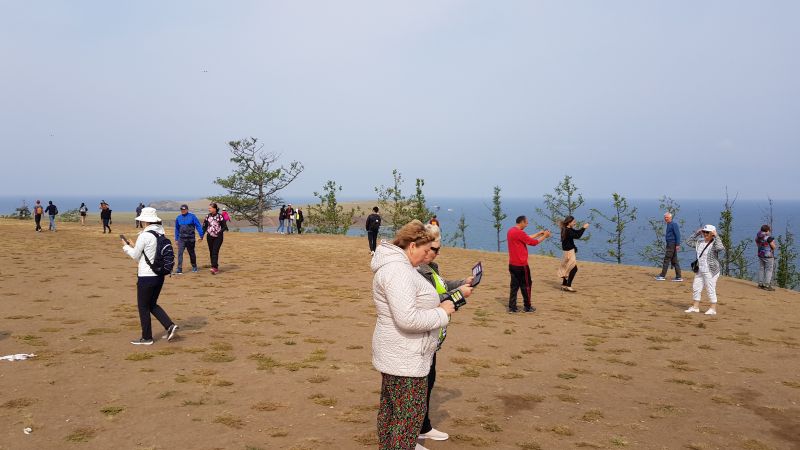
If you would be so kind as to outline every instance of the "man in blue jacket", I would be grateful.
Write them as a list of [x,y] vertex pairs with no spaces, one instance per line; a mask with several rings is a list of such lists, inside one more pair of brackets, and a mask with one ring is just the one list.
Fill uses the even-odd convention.
[[180,207],[181,214],[176,217],[175,224],[175,240],[178,246],[177,274],[182,274],[182,268],[184,249],[188,250],[193,272],[198,272],[195,249],[195,229],[199,235],[202,242],[203,238],[203,228],[201,223],[195,215],[188,211],[188,205],[185,204]]
[[670,265],[674,266],[675,272],[675,278],[671,281],[679,282],[683,281],[679,264],[678,255],[680,248],[681,237],[678,225],[673,220],[672,213],[668,212],[664,214],[664,219],[666,223],[665,236],[666,244],[665,255],[663,260],[662,271],[660,275],[656,277],[656,281],[664,281]]

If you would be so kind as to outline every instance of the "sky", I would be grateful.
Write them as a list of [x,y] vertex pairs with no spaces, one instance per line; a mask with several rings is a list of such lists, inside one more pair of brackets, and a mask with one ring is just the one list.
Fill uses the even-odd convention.
[[283,195],[308,198],[330,179],[341,185],[344,198],[373,198],[375,187],[390,183],[392,169],[401,171],[411,192],[414,178],[425,178],[425,193],[433,197],[489,197],[495,184],[510,198],[540,197],[568,173],[588,198],[605,198],[615,191],[632,198],[721,198],[727,189],[741,198],[799,199],[797,171],[800,161],[800,1],[675,0],[653,1],[488,1],[414,0],[400,2],[350,1],[45,1],[27,2],[0,0],[0,154],[3,162],[2,195],[131,195],[197,198],[220,192],[212,180],[230,173],[228,141],[254,136],[284,162],[301,161],[306,169]]

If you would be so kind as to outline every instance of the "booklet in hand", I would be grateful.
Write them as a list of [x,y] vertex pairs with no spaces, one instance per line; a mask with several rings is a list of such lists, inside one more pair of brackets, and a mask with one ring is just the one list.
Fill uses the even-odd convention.
[[478,262],[472,269],[473,281],[472,279],[471,287],[475,287],[481,282],[483,271],[481,262]]

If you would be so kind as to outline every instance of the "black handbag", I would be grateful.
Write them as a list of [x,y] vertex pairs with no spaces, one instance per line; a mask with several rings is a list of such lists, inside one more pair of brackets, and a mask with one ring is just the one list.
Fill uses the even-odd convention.
[[699,273],[699,257],[703,257],[702,256],[710,245],[714,242],[715,238],[714,238],[706,244],[706,245],[699,256],[697,260],[696,258],[691,264],[692,271],[695,273]]

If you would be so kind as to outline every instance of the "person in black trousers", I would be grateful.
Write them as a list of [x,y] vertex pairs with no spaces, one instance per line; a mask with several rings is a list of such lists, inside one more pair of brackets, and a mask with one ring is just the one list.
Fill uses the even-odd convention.
[[576,224],[576,220],[573,216],[569,215],[560,223],[561,233],[561,243],[563,254],[561,264],[558,271],[558,275],[562,278],[562,291],[577,292],[572,287],[573,281],[578,270],[576,257],[577,249],[574,242],[575,239],[580,239],[590,224],[586,222],[578,231],[574,228]]
[[376,206],[377,207],[373,207],[373,213],[368,216],[365,226],[366,228],[371,255],[374,255],[377,245],[377,240],[380,229],[381,223],[381,217],[378,213],[380,209]]
[[[221,214],[219,214],[219,209],[217,203],[211,203],[208,208],[209,212],[204,221],[203,226],[203,233],[206,237],[210,254],[211,266],[211,272],[214,276],[219,272],[218,265],[219,252],[223,242],[224,232],[228,230],[227,222]],[[201,239],[204,237],[201,234]]]
[[41,221],[44,210],[41,204],[40,200],[36,200],[36,203],[34,207],[35,229],[36,232],[42,232]]
[[298,207],[297,212],[296,225],[298,233],[298,234],[302,234],[303,230],[302,225],[304,221],[304,216],[302,210]]
[[178,327],[170,318],[164,309],[157,304],[164,282],[164,275],[156,274],[152,269],[151,265],[156,259],[158,236],[164,235],[164,230],[154,208],[144,208],[141,215],[137,216],[136,220],[142,222],[145,227],[138,237],[133,248],[123,237],[123,251],[138,263],[137,302],[142,332],[140,339],[130,342],[134,345],[153,345],[153,338],[150,314],[154,315],[166,330],[163,339],[171,340],[175,337]]
[[112,232],[110,227],[111,221],[111,213],[112,211],[107,203],[102,203],[101,206],[101,214],[100,214],[103,226],[103,234],[105,234],[107,229],[109,234]]

